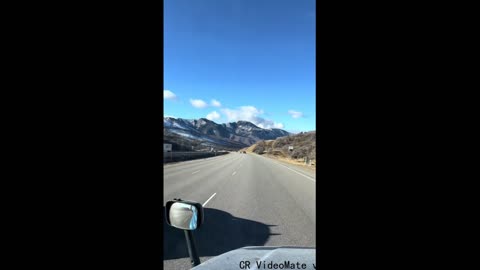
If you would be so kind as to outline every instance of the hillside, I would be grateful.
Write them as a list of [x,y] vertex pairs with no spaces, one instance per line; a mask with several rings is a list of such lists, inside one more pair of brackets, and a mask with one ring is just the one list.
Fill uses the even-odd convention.
[[[304,132],[294,135],[283,137],[278,138],[274,140],[266,140],[260,141],[249,147],[243,148],[244,151],[259,154],[264,154],[274,156],[280,158],[290,159],[295,160],[302,160],[306,157],[311,160],[316,160],[316,131],[312,131],[310,132]],[[289,146],[293,146],[293,150],[289,152]]]

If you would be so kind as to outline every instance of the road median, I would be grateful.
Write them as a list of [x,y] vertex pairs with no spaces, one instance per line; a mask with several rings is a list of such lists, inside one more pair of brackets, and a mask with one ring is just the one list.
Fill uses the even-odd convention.
[[163,161],[165,165],[165,163],[178,162],[197,159],[218,156],[227,154],[230,152],[164,152],[163,155]]

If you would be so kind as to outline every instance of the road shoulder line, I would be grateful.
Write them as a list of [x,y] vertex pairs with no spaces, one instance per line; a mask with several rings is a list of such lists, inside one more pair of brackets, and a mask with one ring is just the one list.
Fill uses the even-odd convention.
[[269,160],[276,164],[284,167],[296,173],[305,177],[314,182],[315,182],[317,181],[313,178],[297,171],[276,161],[272,159],[265,157],[261,156],[261,157]]

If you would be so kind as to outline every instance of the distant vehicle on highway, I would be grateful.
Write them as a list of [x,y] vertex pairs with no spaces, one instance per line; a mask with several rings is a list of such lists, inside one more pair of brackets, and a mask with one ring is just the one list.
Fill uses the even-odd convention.
[[204,220],[204,212],[203,207],[200,203],[178,199],[166,202],[166,221],[168,225],[184,231],[189,255],[191,260],[192,269],[200,270],[207,269],[219,270],[242,269],[249,269],[256,266],[256,269],[315,269],[315,248],[311,247],[265,246],[250,246],[231,250],[231,251],[221,254],[202,263],[200,261],[193,236],[193,231],[200,227]]

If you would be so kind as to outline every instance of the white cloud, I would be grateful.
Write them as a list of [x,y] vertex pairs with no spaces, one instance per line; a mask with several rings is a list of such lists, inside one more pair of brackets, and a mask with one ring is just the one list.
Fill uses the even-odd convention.
[[176,95],[172,92],[169,90],[164,90],[164,99],[175,99],[176,97]]
[[288,113],[294,118],[298,118],[303,117],[303,113],[301,112],[296,111],[292,110],[289,110]]
[[190,99],[190,103],[196,108],[204,108],[208,106],[208,104],[204,101],[200,99]]
[[274,125],[274,129],[275,128],[283,129],[284,128],[284,124],[282,123],[275,123]]
[[263,114],[263,111],[259,110],[253,106],[243,106],[238,110],[234,110],[226,108],[221,110],[227,117],[228,121],[237,121],[241,120],[253,122],[255,119],[257,115]]
[[265,112],[258,109],[253,106],[242,106],[236,110],[225,108],[220,111],[227,117],[228,122],[234,122],[242,120],[243,121],[247,121],[251,122],[261,128],[266,128],[264,129],[273,128],[282,128],[285,126],[281,123],[277,123],[271,120],[265,119],[259,116]]
[[211,100],[211,105],[215,107],[221,107],[221,103],[218,101],[214,99]]
[[220,118],[221,117],[219,113],[215,111],[214,111],[210,113],[206,116],[207,119],[212,120],[212,121]]

